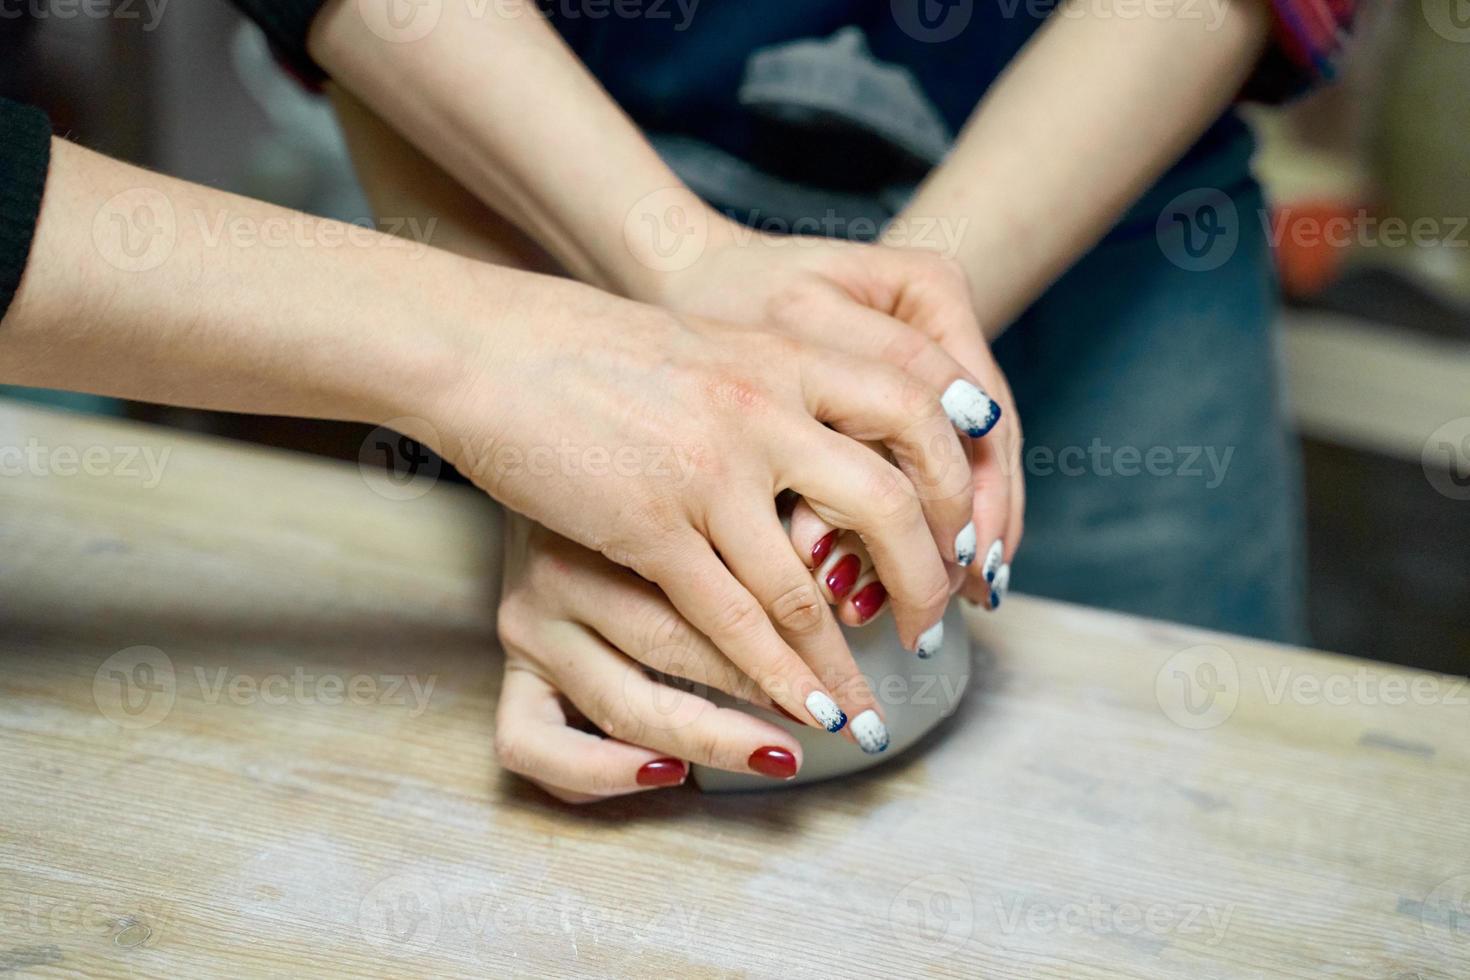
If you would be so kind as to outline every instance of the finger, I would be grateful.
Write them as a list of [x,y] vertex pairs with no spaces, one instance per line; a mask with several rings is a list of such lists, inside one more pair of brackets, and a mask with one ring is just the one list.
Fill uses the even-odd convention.
[[887,604],[887,596],[864,545],[855,535],[844,534],[833,551],[839,555],[822,578],[822,584],[835,603],[839,619],[843,624],[853,627],[864,626],[874,620]]
[[[831,295],[822,294],[788,312],[782,319],[799,335],[817,345],[887,362],[945,395],[941,402],[954,427],[974,438],[984,436],[1000,417],[1000,406],[987,395],[981,382],[933,338],[909,323],[865,306],[835,287]],[[968,308],[970,299],[962,294],[958,301]]]
[[819,426],[800,439],[787,442],[793,451],[781,462],[783,482],[804,495],[817,514],[831,526],[858,531],[890,596],[900,638],[909,649],[940,618],[948,596],[949,582],[945,567],[907,477],[860,443]]
[[[586,625],[626,655],[655,671],[723,692],[731,697],[772,710],[775,702],[703,634],[691,626],[656,585],[620,568],[620,574],[600,576],[598,589],[576,588],[563,590],[562,604],[569,618]],[[599,555],[595,558],[613,567],[611,562]]]
[[872,695],[832,612],[807,567],[797,558],[773,513],[764,514],[733,510],[713,514],[712,537],[726,564],[743,581],[752,583],[752,592],[762,604],[779,631],[814,672],[826,690],[836,694],[831,698],[814,692],[805,707],[830,732],[842,731],[849,718],[875,707]]
[[1002,564],[1010,561],[1020,541],[1024,503],[1024,483],[1020,465],[1020,452],[1017,420],[1007,418],[988,438],[973,444],[972,478],[975,486],[974,522],[979,560],[971,566],[965,590],[966,596],[990,608],[999,603],[991,603],[995,579]]
[[855,532],[840,532],[825,562],[814,571],[813,576],[827,601],[838,608],[843,607],[854,591],[860,579],[873,570],[873,562],[861,539]]
[[569,727],[556,690],[547,681],[526,669],[507,666],[496,716],[495,750],[501,767],[526,777],[567,802],[585,802],[684,783],[689,771],[684,761],[612,738],[601,737]]
[[[648,573],[681,615],[697,630],[704,634],[719,650],[790,716],[819,729],[828,727],[809,711],[806,704],[814,693],[832,703],[831,696],[811,669],[778,633],[762,605],[711,550],[709,542],[695,535],[684,535],[670,542],[663,555],[649,563]],[[782,540],[788,559],[791,555],[789,544]]]
[[973,504],[968,454],[940,404],[938,392],[912,376],[890,366],[830,352],[808,355],[801,378],[813,416],[855,440],[883,442],[912,487],[941,554],[946,560],[956,561],[955,538],[969,521]]
[[809,568],[815,569],[821,567],[830,554],[841,532],[823,520],[804,499],[798,497],[789,515],[789,536],[796,553],[801,556]]
[[599,729],[622,740],[648,749],[659,755],[741,773],[754,773],[780,779],[792,778],[799,769],[802,756],[798,741],[778,726],[735,709],[721,708],[697,695],[661,683],[594,634],[578,630],[564,641],[575,654],[576,668],[554,678],[570,701]]
[[[1015,413],[1000,414],[1000,403],[1013,404],[1013,398],[976,317],[964,271],[957,263],[935,255],[898,249],[899,255],[884,255],[907,270],[891,313],[941,345],[988,395],[982,400],[957,390],[946,390],[946,407],[957,417],[965,413],[977,419],[990,419],[992,431],[985,439],[974,444],[977,497],[977,523],[988,525],[976,531],[981,555],[987,553],[990,540],[1003,539],[1004,561],[1008,563],[1019,545],[1023,531],[1024,473],[1021,464],[1021,428]],[[978,569],[966,586],[966,594],[990,591],[977,585],[986,578]],[[1006,479],[987,476],[980,472],[994,457]],[[969,400],[974,406],[966,412],[963,403]]]

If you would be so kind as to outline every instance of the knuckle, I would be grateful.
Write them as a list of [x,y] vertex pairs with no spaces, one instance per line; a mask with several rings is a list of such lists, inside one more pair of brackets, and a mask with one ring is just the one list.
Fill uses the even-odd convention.
[[596,797],[603,798],[620,793],[623,789],[624,780],[616,770],[599,767],[590,773],[586,781],[586,792]]
[[941,609],[948,603],[950,596],[950,583],[948,577],[940,570],[932,580],[926,576],[926,581],[915,588],[914,593],[916,606],[925,611]]
[[727,766],[729,760],[739,754],[731,751],[727,739],[715,726],[700,726],[689,734],[685,751],[690,759],[706,764],[722,768]]
[[717,373],[705,383],[705,394],[712,405],[742,415],[757,415],[769,411],[773,403],[771,393],[766,387],[740,372],[722,371]]
[[687,658],[686,654],[694,647],[694,632],[685,619],[673,609],[664,607],[654,607],[649,611],[639,633],[644,655],[641,659],[651,667],[666,672],[672,667],[677,667]]
[[963,264],[958,259],[951,255],[940,253],[929,253],[933,256],[930,263],[934,275],[940,280],[953,287],[965,290],[968,298],[968,278]]
[[744,596],[731,600],[714,616],[712,625],[717,635],[734,638],[747,638],[755,635],[761,630],[766,620],[766,614],[763,608],[751,598]]
[[672,497],[660,495],[630,503],[623,511],[613,531],[597,543],[596,550],[613,563],[631,569],[644,578],[655,581],[673,567],[674,551],[655,543],[676,540],[678,531],[688,524],[679,503]]
[[505,726],[498,726],[493,739],[493,748],[496,760],[500,767],[508,771],[529,776],[531,767],[530,760],[525,744]]
[[525,649],[531,645],[535,630],[535,615],[529,601],[520,591],[509,593],[503,600],[497,610],[496,624],[497,636],[503,649]]
[[902,523],[913,515],[916,504],[914,491],[907,478],[896,468],[885,463],[877,463],[867,481],[866,497],[868,518],[874,525],[886,525]]
[[826,606],[813,581],[804,576],[804,580],[785,588],[771,601],[769,609],[772,619],[779,628],[788,633],[799,635],[808,635],[820,629],[824,622]]
[[908,373],[931,349],[934,343],[912,327],[895,331],[884,350],[884,360],[899,370]]
[[646,727],[626,702],[626,691],[620,689],[616,691],[599,691],[591,700],[589,717],[604,734],[625,741],[637,743],[644,733]]
[[934,388],[912,373],[894,370],[892,382],[896,395],[896,401],[899,409],[911,424],[932,422],[945,418],[939,394]]

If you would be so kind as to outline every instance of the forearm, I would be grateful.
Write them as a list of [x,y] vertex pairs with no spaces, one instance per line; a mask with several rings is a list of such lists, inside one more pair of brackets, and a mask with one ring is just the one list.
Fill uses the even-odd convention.
[[964,223],[956,256],[965,267],[981,327],[993,338],[1102,235],[1131,203],[1176,159],[1232,99],[1263,49],[1270,17],[1264,0],[1227,0],[1218,19],[1108,15],[1111,0],[1069,0],[1058,9],[988,93],[968,123],[949,159],[929,177],[902,216]]
[[[315,20],[308,40],[312,56],[341,84],[402,133],[486,204],[512,220],[576,278],[630,296],[649,297],[659,292],[658,257],[642,253],[643,240],[623,234],[626,227],[645,228],[640,206],[658,223],[673,204],[698,220],[708,220],[709,210],[683,185],[529,1],[512,0],[491,4],[444,0],[435,29],[412,43],[393,43],[374,31],[352,0],[330,0]],[[655,202],[647,202],[648,195],[663,191]]]
[[0,326],[0,383],[61,388],[201,408],[379,422],[403,413],[444,384],[462,355],[455,309],[493,318],[496,311],[470,298],[472,279],[502,273],[365,229],[313,218],[140,170],[57,140],[29,261],[17,297]]
[[340,86],[330,82],[325,86],[344,134],[358,180],[377,217],[391,217],[405,228],[416,229],[430,245],[496,266],[552,274],[559,272],[555,262],[521,231],[451,177],[353,95]]

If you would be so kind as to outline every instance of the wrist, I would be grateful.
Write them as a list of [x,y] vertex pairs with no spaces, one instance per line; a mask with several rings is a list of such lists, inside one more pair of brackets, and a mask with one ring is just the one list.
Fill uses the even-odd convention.
[[678,310],[680,299],[722,252],[737,245],[739,226],[682,185],[648,194],[630,210],[617,243],[616,267],[612,271],[613,288],[625,297],[650,304]]
[[[881,240],[885,245],[934,255],[946,261],[962,277],[973,314],[987,343],[995,341],[1008,326],[1010,315],[1005,311],[1004,303],[1011,294],[1005,285],[986,275],[986,269],[1002,265],[994,260],[997,244],[987,239],[989,229],[957,211],[925,200],[922,193],[890,222]],[[987,262],[987,249],[992,259]]]

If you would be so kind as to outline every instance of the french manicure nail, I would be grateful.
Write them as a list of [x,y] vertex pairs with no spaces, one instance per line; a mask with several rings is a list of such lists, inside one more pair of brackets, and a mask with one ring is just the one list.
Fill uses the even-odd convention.
[[1001,407],[982,390],[971,382],[961,379],[953,382],[942,395],[941,404],[952,423],[972,438],[980,438],[987,434],[1001,418]]
[[853,604],[860,618],[860,622],[865,623],[876,615],[882,608],[887,598],[886,588],[879,582],[874,581],[863,587],[852,599]]
[[847,723],[847,717],[837,704],[827,695],[819,691],[813,691],[807,697],[805,703],[807,709],[814,719],[830,733],[839,732]]
[[957,535],[955,541],[956,560],[960,566],[967,567],[972,564],[976,556],[977,542],[977,533],[973,521],[968,523]]
[[1002,562],[1004,548],[1001,540],[997,539],[991,546],[982,565],[985,580],[989,583],[994,583],[997,572]]
[[753,771],[771,778],[786,780],[794,778],[797,772],[797,764],[794,755],[786,749],[772,746],[758,748],[748,759],[748,765]]
[[861,562],[857,554],[848,554],[841,558],[826,575],[825,582],[834,599],[841,601],[853,587],[859,576],[861,569]]
[[943,644],[944,634],[944,624],[942,619],[919,636],[915,651],[918,657],[922,659],[929,659],[937,653]]
[[683,761],[671,758],[662,758],[646,763],[638,770],[636,778],[637,784],[646,787],[667,787],[681,784],[687,776],[687,766]]
[[885,724],[875,710],[867,709],[852,720],[852,732],[860,748],[866,753],[872,755],[879,754],[889,747],[889,734]]
[[838,533],[836,529],[823,536],[813,547],[811,554],[813,568],[820,567],[829,554],[836,540]]
[[1011,565],[1003,564],[997,572],[990,593],[990,610],[995,611],[1000,605],[1003,598],[1008,591]]

